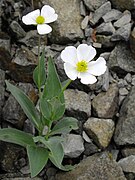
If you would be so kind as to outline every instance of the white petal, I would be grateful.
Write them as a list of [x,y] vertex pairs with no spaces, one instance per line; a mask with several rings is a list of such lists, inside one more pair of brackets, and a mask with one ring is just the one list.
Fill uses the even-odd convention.
[[45,23],[49,23],[53,22],[57,19],[58,15],[56,14],[54,9],[48,5],[44,5],[41,10],[41,17],[42,15],[45,19]]
[[88,62],[94,58],[96,54],[96,49],[94,48],[90,45],[89,46],[86,44],[80,44],[77,48],[77,53],[78,59],[79,61],[84,60]]
[[75,47],[73,46],[69,46],[65,48],[61,53],[61,59],[65,62],[69,63],[75,67],[77,62],[77,51]]
[[96,77],[92,75],[87,72],[83,73],[81,73],[78,75],[78,79],[79,77],[81,79],[81,83],[86,84],[93,84],[97,81]]
[[68,63],[64,63],[64,69],[67,75],[71,80],[75,80],[77,77],[78,73],[75,68],[75,67]]
[[105,73],[106,69],[107,68],[105,59],[103,57],[99,57],[96,61],[89,62],[88,67],[88,72],[93,75],[98,76],[99,76]]
[[22,20],[24,24],[28,25],[32,25],[33,23],[33,25],[38,23],[36,23],[36,19],[40,14],[40,10],[38,9],[36,10],[35,10],[22,17]]
[[41,35],[47,34],[51,32],[52,30],[52,29],[49,25],[45,24],[38,24],[37,27],[38,33]]

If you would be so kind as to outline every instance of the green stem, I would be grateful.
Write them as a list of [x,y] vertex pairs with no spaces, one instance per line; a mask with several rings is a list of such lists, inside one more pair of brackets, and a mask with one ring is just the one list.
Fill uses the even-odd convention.
[[33,0],[31,0],[31,4],[33,11],[34,9],[34,4]]
[[[38,49],[38,60],[37,65],[38,63],[38,70],[39,74],[38,78],[38,82],[40,82],[40,72],[41,74],[40,65],[40,50],[41,40],[41,36],[39,35]],[[39,84],[39,97],[41,97],[41,86]]]
[[69,86],[72,81],[73,80],[69,79],[62,89],[62,92],[64,92],[68,86]]

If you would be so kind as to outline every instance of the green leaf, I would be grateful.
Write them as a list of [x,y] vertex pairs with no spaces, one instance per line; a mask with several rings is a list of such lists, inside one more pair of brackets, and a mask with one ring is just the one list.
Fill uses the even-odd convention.
[[37,87],[40,88],[45,84],[46,79],[45,64],[45,55],[44,48],[40,59],[39,60],[38,65],[35,69],[33,73],[33,79]]
[[49,120],[53,121],[55,120],[59,120],[63,115],[65,111],[65,104],[62,104],[59,98],[57,97],[52,98],[51,100],[47,100],[42,98],[41,101],[40,106],[41,104],[41,111],[44,117]]
[[18,102],[22,108],[27,117],[30,119],[37,129],[39,129],[40,125],[40,121],[39,116],[35,108],[34,103],[30,100],[28,96],[23,93],[23,91],[18,88],[10,83],[6,80],[6,84],[8,89]]
[[68,79],[62,82],[62,90],[64,91],[72,81],[71,79]]
[[35,147],[31,146],[27,146],[27,152],[29,160],[30,167],[31,177],[34,177],[39,174],[39,172],[43,169],[46,164],[48,160],[49,155],[49,151],[46,149],[42,147],[37,147],[39,146]]
[[58,136],[52,137],[51,136],[48,140],[44,140],[46,139],[40,136],[37,137],[35,137],[34,140],[36,142],[38,141],[43,143],[51,152],[52,156],[54,157],[56,162],[58,163],[56,164],[61,164],[64,156],[64,152],[63,149],[61,142],[63,141],[63,138]]
[[64,117],[64,118],[57,122],[58,123],[54,126],[49,135],[61,134],[64,133],[62,134],[67,133],[68,133],[73,129],[74,130],[78,129],[78,120],[72,117]]
[[46,82],[43,93],[43,98],[47,99],[48,100],[49,100],[55,97],[59,97],[62,104],[64,104],[64,95],[62,91],[62,87],[60,81],[55,67],[53,61],[51,57],[48,60],[48,74]]
[[0,140],[7,142],[13,143],[26,147],[28,145],[36,146],[35,145],[35,144],[33,140],[33,136],[32,135],[16,129],[10,128],[3,128],[5,129],[0,129]]
[[36,142],[40,142],[44,144],[51,152],[49,154],[49,158],[54,165],[60,169],[66,171],[72,170],[74,167],[70,165],[63,166],[62,163],[64,156],[64,152],[61,142],[62,144],[63,138],[59,136],[52,137],[47,140],[44,140],[46,139],[40,136],[38,136],[34,138],[35,143]]

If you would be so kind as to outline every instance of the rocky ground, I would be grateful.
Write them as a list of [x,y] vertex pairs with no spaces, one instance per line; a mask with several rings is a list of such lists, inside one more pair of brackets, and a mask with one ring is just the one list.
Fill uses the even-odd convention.
[[[67,78],[63,68],[63,63],[60,57],[60,52],[68,45],[72,45],[77,46],[81,43],[92,44],[98,52],[97,57],[101,56],[106,59],[108,68],[105,74],[98,78],[98,82],[93,85],[83,85],[76,79],[65,92],[66,108],[66,116],[72,116],[78,119],[79,128],[77,131],[67,135],[67,141],[64,145],[65,156],[64,163],[78,164],[74,170],[66,173],[61,172],[50,163],[48,164],[35,180],[64,180],[131,180],[135,179],[135,30],[134,26],[135,14],[135,0],[127,0],[126,3],[122,0],[113,0],[109,1],[105,0],[34,0],[34,9],[46,4],[53,6],[59,16],[58,21],[53,24],[53,32],[47,36],[43,36],[41,42],[45,49],[46,57],[51,56],[54,58],[55,62],[61,81],[63,81]],[[37,102],[37,96],[35,87],[32,80],[32,73],[35,68],[38,50],[38,36],[35,26],[26,26],[21,22],[21,17],[31,11],[32,7],[29,0],[0,0],[0,81],[0,128],[9,127],[13,127],[34,134],[35,130],[12,95],[6,90],[5,83],[6,78],[24,90],[35,103]],[[9,180],[30,180],[28,161],[25,149],[9,143],[0,142],[0,179]]]

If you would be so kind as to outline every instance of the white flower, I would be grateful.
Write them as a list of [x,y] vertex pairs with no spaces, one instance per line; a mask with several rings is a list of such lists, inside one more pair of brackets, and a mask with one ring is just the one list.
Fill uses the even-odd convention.
[[29,25],[37,25],[37,30],[40,35],[41,33],[41,35],[50,33],[52,30],[52,28],[47,24],[53,22],[57,20],[58,15],[56,14],[54,9],[48,5],[44,5],[41,10],[41,13],[39,9],[33,11],[22,17],[22,20],[24,24]]
[[64,64],[64,68],[67,75],[71,80],[75,80],[77,78],[81,79],[81,83],[86,84],[92,84],[96,82],[97,80],[95,76],[99,76],[105,73],[106,69],[106,62],[104,58],[103,57],[99,57],[96,61],[90,61],[95,57],[96,53],[96,49],[94,48],[90,45],[89,46],[86,44],[81,44],[76,48],[73,46],[69,46],[64,49],[61,54],[61,59],[65,62]]

